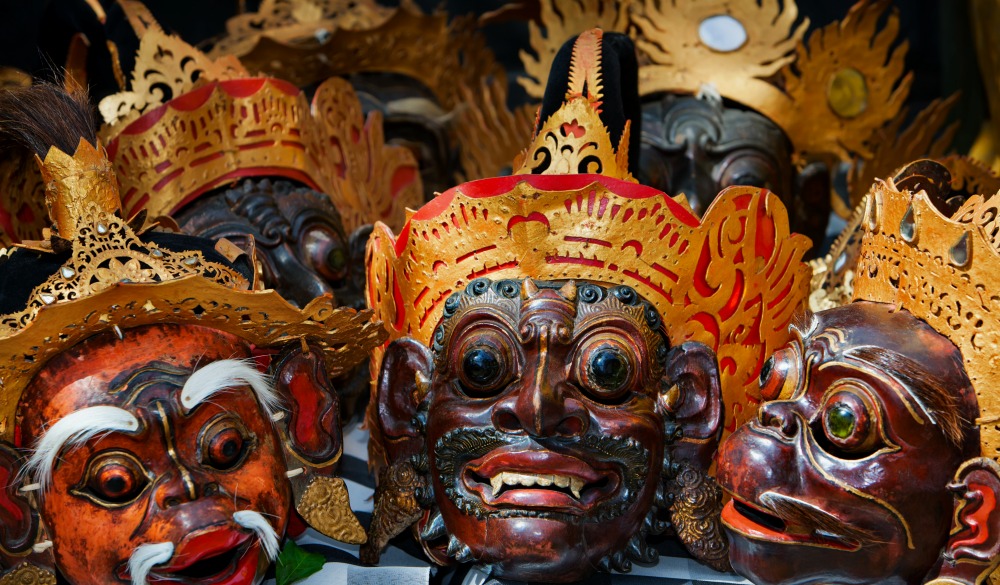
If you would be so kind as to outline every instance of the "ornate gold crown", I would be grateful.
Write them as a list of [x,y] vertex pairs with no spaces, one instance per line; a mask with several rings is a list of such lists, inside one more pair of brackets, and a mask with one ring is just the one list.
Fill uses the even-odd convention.
[[591,281],[608,285],[630,285],[659,311],[672,344],[695,339],[713,348],[718,355],[726,407],[725,424],[730,431],[752,414],[759,399],[757,376],[766,357],[787,340],[787,325],[803,307],[808,292],[809,268],[800,260],[810,245],[806,237],[789,234],[786,212],[777,197],[763,189],[736,186],[721,193],[700,221],[687,206],[650,187],[598,175],[522,175],[474,181],[449,190],[411,215],[397,239],[388,227],[377,223],[368,248],[368,299],[393,339],[408,335],[427,345],[442,315],[444,300],[477,277]]
[[532,143],[514,162],[514,174],[598,174],[635,182],[629,171],[629,154],[628,150],[631,120],[626,120],[617,151],[613,146],[611,137],[600,116],[603,93],[602,44],[603,30],[591,29],[580,34],[573,46],[568,87],[561,107],[544,121],[534,135]]
[[[900,24],[895,10],[886,16],[889,0],[858,1],[843,19],[817,30],[804,40],[809,20],[799,21],[795,0],[764,0],[738,3],[725,0],[634,0],[619,3],[608,0],[541,0],[541,26],[531,24],[531,46],[536,55],[521,52],[528,77],[519,80],[531,96],[540,98],[552,59],[565,38],[593,26],[634,34],[640,57],[640,94],[649,95],[661,92],[700,94],[706,89],[748,107],[770,119],[786,133],[800,159],[837,158],[846,161],[871,160],[863,172],[867,176],[884,176],[916,156],[941,154],[915,151],[909,158],[895,156],[908,141],[895,138],[906,113],[901,110],[909,92],[913,74],[904,72],[907,41],[896,43]],[[936,104],[910,127],[932,139],[939,132],[952,102]],[[851,205],[857,205],[872,182],[858,176]],[[838,210],[845,218],[851,210],[839,204]],[[895,120],[891,133],[884,127]]]
[[441,11],[426,15],[411,1],[403,1],[399,8],[384,8],[372,0],[264,0],[257,12],[238,15],[227,22],[227,36],[219,41],[209,53],[214,56],[235,55],[251,72],[282,78],[302,88],[330,77],[366,72],[396,73],[415,79],[429,90],[443,109],[456,114],[448,126],[459,147],[462,167],[469,179],[495,175],[508,166],[530,136],[533,120],[530,107],[508,110],[506,74],[487,47],[471,17],[451,18]]
[[381,114],[373,113],[366,119],[352,87],[344,79],[330,78],[319,86],[310,105],[299,88],[277,79],[250,78],[236,59],[213,61],[192,47],[148,23],[152,18],[141,4],[128,1],[125,5],[141,38],[131,91],[105,98],[100,104],[107,123],[101,135],[110,138],[108,150],[122,184],[123,200],[128,216],[146,208],[152,216],[169,215],[204,192],[248,176],[280,176],[295,180],[329,195],[341,214],[347,231],[378,220],[398,226],[404,221],[404,208],[418,206],[424,200],[416,160],[408,149],[384,144]]
[[925,191],[899,190],[891,179],[879,182],[872,188],[863,222],[865,232],[861,242],[861,254],[854,283],[854,300],[866,300],[885,303],[906,309],[952,341],[961,352],[966,370],[978,397],[981,418],[976,421],[980,428],[983,455],[997,459],[1000,446],[1000,394],[993,389],[1000,372],[1000,302],[994,293],[1000,273],[1000,223],[1000,196],[973,196],[949,219],[933,205]]
[[[331,296],[319,297],[303,309],[295,308],[273,291],[257,290],[243,275],[226,264],[209,260],[200,250],[173,250],[140,238],[122,216],[117,184],[103,150],[82,140],[72,157],[53,147],[40,164],[46,185],[46,198],[54,225],[51,240],[33,245],[34,252],[70,251],[70,258],[43,283],[33,289],[22,312],[0,316],[0,440],[12,440],[14,415],[22,393],[37,371],[55,355],[98,332],[158,323],[196,324],[231,333],[261,347],[306,339],[324,352],[332,376],[339,375],[366,358],[368,352],[386,338],[379,324],[370,322],[371,312],[357,313],[350,309],[335,309]],[[9,262],[31,251],[16,249],[7,253]],[[225,243],[216,248],[226,256]]]

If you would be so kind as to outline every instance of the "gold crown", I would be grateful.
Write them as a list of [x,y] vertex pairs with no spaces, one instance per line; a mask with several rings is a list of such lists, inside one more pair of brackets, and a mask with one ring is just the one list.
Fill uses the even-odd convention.
[[456,114],[449,124],[450,134],[457,144],[465,176],[472,178],[498,175],[515,157],[531,134],[533,118],[530,105],[510,111],[506,105],[508,92],[505,70],[496,61],[471,17],[450,18],[445,12],[424,13],[413,2],[405,1],[397,8],[385,8],[370,0],[264,0],[257,12],[238,15],[227,22],[227,35],[210,50],[211,56],[235,55],[251,72],[282,78],[302,88],[332,76],[343,76],[366,72],[396,73],[418,81],[432,93],[440,106]]
[[296,180],[330,196],[348,231],[377,220],[400,226],[404,220],[404,208],[417,206],[424,200],[417,163],[409,149],[384,144],[381,115],[375,112],[366,119],[353,88],[344,79],[330,78],[318,86],[311,105],[299,88],[278,79],[251,78],[235,59],[213,61],[175,36],[164,35],[140,3],[124,2],[141,41],[130,91],[103,99],[100,106],[107,123],[101,135],[110,139],[108,150],[122,184],[123,200],[128,218],[144,208],[154,217],[171,214],[206,191],[248,176],[278,176]]
[[[618,3],[607,0],[542,0],[540,25],[531,25],[531,45],[536,54],[521,53],[528,77],[520,81],[530,95],[539,99],[556,50],[566,37],[593,26],[634,34],[640,57],[640,93],[645,96],[661,92],[701,94],[706,88],[761,113],[784,130],[800,157],[870,158],[879,141],[873,134],[897,116],[909,92],[912,76],[904,73],[907,42],[895,45],[900,22],[894,11],[885,16],[889,1],[858,1],[844,18],[812,33],[807,41],[803,40],[810,21],[799,19],[795,0],[761,0],[757,2],[733,2],[725,0],[634,0]],[[549,35],[540,34],[543,26]]]
[[861,253],[854,281],[854,299],[885,303],[905,309],[952,341],[960,350],[968,376],[978,397],[981,418],[976,421],[980,428],[983,456],[999,459],[1000,450],[1000,394],[993,389],[1000,372],[1000,301],[993,293],[1000,271],[1000,223],[1000,196],[973,196],[949,219],[936,208],[924,190],[915,193],[898,189],[891,179],[879,182],[872,188],[863,222],[865,232],[861,242]]
[[522,175],[474,181],[451,189],[412,214],[397,239],[388,227],[377,223],[368,248],[368,302],[389,330],[390,338],[410,336],[429,346],[447,297],[479,277],[593,281],[604,285],[630,285],[659,311],[672,344],[697,340],[716,350],[723,382],[726,428],[730,431],[752,414],[759,399],[758,372],[768,356],[788,339],[787,326],[804,305],[808,292],[809,268],[800,260],[810,244],[806,237],[789,234],[786,212],[777,197],[763,189],[736,186],[721,193],[700,221],[687,206],[654,189],[600,175]]
[[[370,312],[358,313],[350,309],[335,309],[330,295],[318,298],[300,311],[273,291],[258,290],[241,273],[224,263],[210,260],[199,250],[172,250],[141,238],[122,217],[117,185],[103,150],[82,140],[72,157],[53,147],[40,164],[47,188],[46,197],[55,227],[51,240],[33,245],[34,252],[45,254],[57,249],[71,254],[64,264],[31,292],[23,310],[0,317],[0,439],[10,441],[14,431],[13,418],[22,393],[37,371],[55,355],[98,332],[158,323],[192,323],[231,333],[263,348],[305,338],[323,351],[333,377],[362,361],[370,350],[386,338],[379,324],[369,322]],[[6,253],[8,262],[29,251],[15,249]],[[226,245],[216,247],[225,257]]]
[[571,58],[568,87],[562,105],[544,121],[534,135],[532,143],[514,162],[514,174],[598,174],[635,182],[629,171],[629,154],[628,149],[631,120],[626,120],[617,151],[613,146],[611,137],[600,116],[603,92],[602,43],[603,33],[602,29],[591,29],[580,34],[574,44]]

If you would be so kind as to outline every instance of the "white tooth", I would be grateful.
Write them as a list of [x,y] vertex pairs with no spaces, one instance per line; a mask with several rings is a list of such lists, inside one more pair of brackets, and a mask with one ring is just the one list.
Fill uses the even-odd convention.
[[491,484],[493,493],[493,497],[497,495],[504,482],[504,478],[505,472],[500,472],[502,473],[495,475],[491,480]]
[[530,475],[525,475],[521,474],[520,477],[520,484],[527,487],[535,485],[535,477]]
[[569,487],[570,483],[569,477],[556,475],[554,478],[554,484],[558,487],[562,488]]
[[538,486],[547,487],[551,485],[554,480],[554,476],[550,475],[545,475],[536,477],[536,483]]
[[575,498],[580,499],[580,492],[583,488],[584,484],[583,480],[576,478],[572,478],[570,483],[570,487],[571,491]]

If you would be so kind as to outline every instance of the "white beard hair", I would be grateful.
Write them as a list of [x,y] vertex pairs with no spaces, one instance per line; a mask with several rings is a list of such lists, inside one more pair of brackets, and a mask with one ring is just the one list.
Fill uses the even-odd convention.
[[161,543],[150,543],[141,545],[134,550],[128,561],[128,569],[133,585],[147,585],[147,578],[154,566],[169,562],[173,555],[175,547],[171,541]]
[[237,524],[254,532],[261,544],[263,549],[269,560],[273,562],[277,557],[279,553],[279,537],[276,531],[261,513],[251,510],[244,510],[234,513],[233,519]]

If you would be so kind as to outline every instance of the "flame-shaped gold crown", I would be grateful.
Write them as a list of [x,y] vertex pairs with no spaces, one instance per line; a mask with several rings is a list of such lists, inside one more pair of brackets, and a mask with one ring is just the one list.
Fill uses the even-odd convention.
[[579,35],[573,46],[569,75],[569,82],[564,101],[560,108],[543,121],[531,144],[514,162],[515,174],[599,174],[625,180],[634,181],[629,171],[629,155],[628,148],[631,122],[627,119],[616,151],[608,130],[600,117],[603,93],[602,46],[603,30],[591,29]]
[[1000,377],[1000,300],[994,292],[1000,287],[1000,195],[971,197],[951,218],[944,216],[930,200],[925,191],[913,192],[898,189],[891,179],[876,183],[869,196],[863,222],[865,232],[861,242],[861,253],[854,281],[854,299],[880,302],[904,308],[953,342],[961,352],[966,371],[977,394],[980,411],[979,425],[984,456],[1000,459],[1000,393],[995,391],[996,380]]
[[757,377],[766,357],[787,340],[789,322],[803,308],[808,292],[809,268],[801,259],[810,244],[807,238],[789,233],[786,211],[776,196],[763,189],[736,186],[721,193],[700,221],[687,206],[652,188],[600,175],[520,175],[469,182],[445,192],[412,215],[397,238],[385,225],[377,224],[368,245],[368,302],[394,338],[410,336],[428,345],[442,315],[445,300],[478,277],[589,281],[602,284],[631,286],[660,313],[672,344],[695,339],[713,348],[718,355],[726,407],[725,424],[730,431],[754,413],[759,397]]
[[381,113],[365,116],[354,90],[347,81],[333,77],[319,85],[311,105],[301,90],[281,80],[251,77],[235,58],[213,60],[175,36],[164,34],[141,3],[122,2],[141,39],[130,91],[107,97],[100,103],[106,122],[101,135],[110,139],[108,150],[122,185],[122,195],[127,217],[145,208],[152,216],[169,215],[205,192],[245,177],[276,176],[298,181],[329,195],[340,212],[347,231],[380,220],[399,227],[404,220],[404,209],[421,205],[423,196],[416,159],[408,149],[384,144]]
[[[11,441],[15,412],[22,393],[37,371],[55,355],[98,332],[157,323],[195,323],[231,333],[261,347],[307,338],[325,353],[332,375],[345,371],[365,358],[369,350],[386,338],[378,324],[369,322],[370,313],[357,313],[350,309],[335,309],[330,295],[318,298],[300,311],[272,291],[259,290],[224,258],[233,259],[225,242],[215,248],[219,255],[204,252],[196,245],[207,241],[191,238],[191,249],[159,245],[148,237],[140,237],[122,216],[117,184],[103,148],[81,141],[73,157],[53,147],[39,164],[47,185],[46,201],[53,216],[52,239],[6,253],[5,263],[16,263],[20,270],[37,269],[29,254],[70,254],[63,264],[30,292],[21,311],[0,316],[0,440]],[[7,268],[2,278],[19,278]]]
[[[876,134],[888,121],[899,118],[912,82],[912,74],[905,72],[906,41],[896,42],[900,26],[896,11],[888,12],[890,0],[860,0],[843,19],[815,31],[805,40],[809,19],[800,19],[795,0],[762,0],[739,2],[728,0],[541,0],[541,25],[531,24],[531,44],[535,55],[521,53],[528,76],[521,82],[530,95],[540,99],[544,86],[543,82],[558,48],[568,36],[597,25],[621,32],[632,31],[640,56],[640,94],[646,96],[664,92],[686,94],[716,94],[757,111],[785,130],[799,156],[807,159],[835,157],[844,160],[873,158],[873,150],[884,141],[894,143],[894,136],[887,138]],[[876,169],[882,174],[891,172],[895,167]]]

